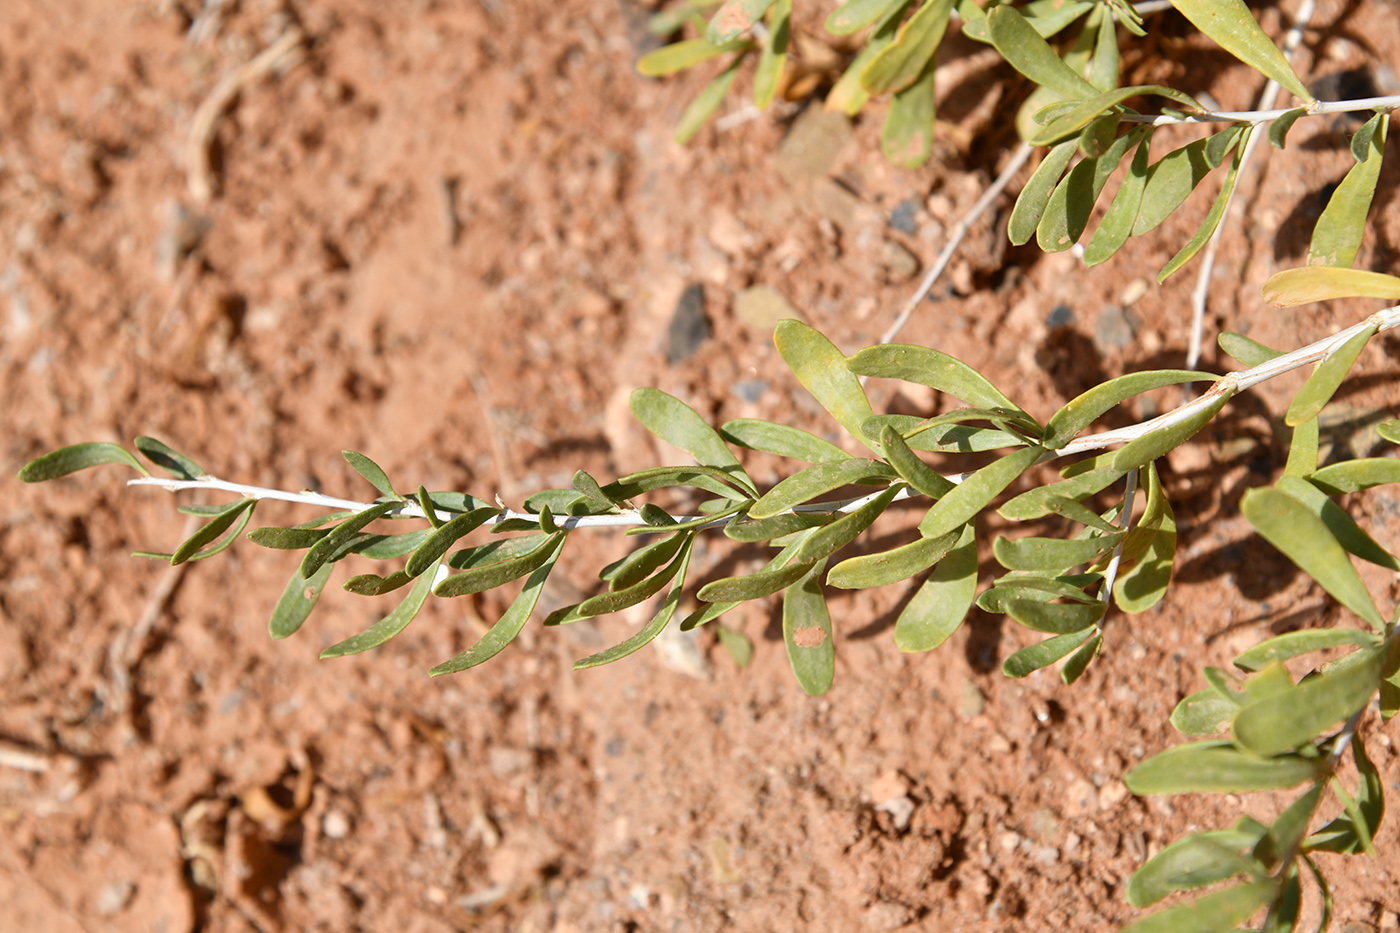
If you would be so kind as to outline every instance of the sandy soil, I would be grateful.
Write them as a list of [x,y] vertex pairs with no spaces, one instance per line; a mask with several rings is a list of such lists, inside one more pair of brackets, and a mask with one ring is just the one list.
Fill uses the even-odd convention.
[[[1300,377],[1254,392],[1169,463],[1180,533],[1178,584],[1158,612],[1112,619],[1104,657],[1074,689],[1050,673],[1008,682],[998,667],[1028,634],[980,612],[939,652],[904,657],[889,637],[902,588],[836,595],[837,686],[823,699],[806,698],[788,672],[773,602],[748,605],[731,619],[757,646],[751,666],[740,669],[710,633],[597,670],[572,673],[571,661],[625,635],[633,618],[529,631],[503,657],[466,675],[430,681],[425,670],[468,646],[507,604],[501,595],[431,603],[410,629],[376,653],[325,663],[316,654],[382,615],[384,603],[333,590],[295,639],[273,644],[265,621],[296,560],[248,544],[181,574],[128,553],[171,546],[183,523],[165,492],[125,489],[115,467],[35,489],[12,478],[26,459],[67,442],[158,435],[230,480],[370,497],[336,452],[347,447],[372,455],[402,487],[457,488],[514,502],[583,468],[603,478],[670,459],[625,413],[634,386],[659,386],[713,418],[762,417],[832,432],[772,349],[773,320],[796,312],[850,352],[875,340],[1014,143],[996,124],[1023,86],[967,44],[953,47],[935,159],[918,172],[893,169],[878,154],[880,105],[852,125],[796,100],[748,120],[738,100],[687,149],[671,143],[671,128],[709,73],[659,83],[635,76],[648,12],[631,0],[547,3],[246,0],[190,35],[197,2],[7,2],[0,6],[0,375],[4,390],[0,608],[0,926],[15,930],[1099,930],[1131,920],[1123,884],[1145,857],[1184,832],[1278,811],[1279,800],[1133,799],[1120,780],[1130,765],[1176,741],[1165,716],[1198,675],[1273,632],[1335,618],[1322,593],[1248,530],[1236,503],[1283,465],[1275,425]],[[1006,201],[982,224],[903,337],[965,358],[1041,417],[1102,377],[1183,361],[1193,268],[1159,288],[1152,275],[1190,235],[1213,192],[1099,269],[1005,245]],[[1243,329],[1272,346],[1295,347],[1360,319],[1364,303],[1273,312],[1257,298],[1261,281],[1300,259],[1325,194],[1350,165],[1342,119],[1299,123],[1285,152],[1266,152],[1244,181],[1216,273],[1208,330]],[[1323,0],[1299,62],[1307,79],[1361,71],[1379,93],[1396,93],[1394,4]],[[1123,60],[1129,81],[1173,83],[1244,110],[1262,83],[1167,16]],[[1322,857],[1348,930],[1400,927],[1400,865],[1388,826],[1376,860]],[[216,85],[294,28],[306,37],[289,59],[245,87],[213,125],[207,174],[189,144]],[[594,571],[631,541],[604,533],[574,541],[545,598],[556,605],[591,590]],[[1376,342],[1339,408],[1356,419],[1396,405],[1392,339]],[[1363,265],[1394,270],[1400,231],[1388,164]],[[696,580],[754,565],[761,552],[712,539],[696,550]],[[1378,492],[1355,505],[1383,544],[1399,545],[1395,494]],[[940,399],[872,383],[875,409],[932,413]],[[1389,736],[1368,721],[1365,734],[1388,787],[1400,788],[1400,762]],[[255,524],[300,522],[309,514],[266,504]],[[772,483],[783,465],[758,459],[755,478]]]

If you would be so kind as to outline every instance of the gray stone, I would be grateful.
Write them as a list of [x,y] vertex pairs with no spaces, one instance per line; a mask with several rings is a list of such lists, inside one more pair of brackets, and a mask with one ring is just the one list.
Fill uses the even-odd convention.
[[1046,327],[1051,329],[1071,327],[1074,322],[1075,318],[1072,309],[1065,305],[1057,305],[1050,311],[1045,320]]
[[744,379],[734,385],[734,391],[739,398],[748,403],[756,403],[768,391],[769,383],[764,379]]
[[703,285],[695,284],[685,290],[678,301],[668,328],[665,354],[667,363],[673,365],[691,357],[711,334],[710,324],[705,312],[705,297]]
[[799,115],[778,147],[774,160],[776,173],[791,186],[829,174],[841,151],[850,140],[853,133],[850,119],[842,113],[826,109],[818,104],[808,107]]
[[1094,340],[1100,352],[1105,353],[1126,348],[1133,343],[1139,324],[1137,316],[1127,309],[1115,304],[1108,304],[1100,312],[1095,331]]
[[920,207],[919,200],[912,198],[901,201],[894,209],[889,216],[889,225],[900,232],[910,235],[916,234],[919,229],[916,216]]
[[894,240],[884,240],[883,245],[883,253],[882,260],[888,281],[895,283],[905,281],[912,278],[919,271],[920,265],[919,260],[905,247],[900,243]]

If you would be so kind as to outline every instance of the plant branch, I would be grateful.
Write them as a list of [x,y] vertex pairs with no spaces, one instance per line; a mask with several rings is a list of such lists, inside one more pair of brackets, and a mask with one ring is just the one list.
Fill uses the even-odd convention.
[[1302,109],[1308,116],[1372,110],[1392,110],[1400,107],[1400,95],[1385,96],[1341,101],[1323,101],[1317,100],[1299,107],[1249,111],[1219,111],[1204,109],[1193,111],[1188,114],[1122,114],[1121,122],[1147,124],[1153,126],[1212,123],[1241,123],[1262,124],[1272,122],[1297,109]]

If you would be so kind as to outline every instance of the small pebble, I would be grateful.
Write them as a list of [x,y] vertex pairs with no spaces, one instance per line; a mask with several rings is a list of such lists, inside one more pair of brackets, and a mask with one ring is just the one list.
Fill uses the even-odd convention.
[[734,385],[734,391],[739,398],[748,403],[756,403],[768,391],[769,383],[764,379],[744,379]]
[[919,229],[916,216],[920,206],[917,199],[910,198],[902,201],[894,208],[889,217],[889,226],[903,233],[910,235],[916,234]]
[[135,891],[135,884],[129,881],[107,883],[99,891],[95,899],[94,908],[99,915],[109,917],[115,915],[125,908],[132,898]]
[[1101,352],[1105,353],[1126,348],[1133,343],[1139,323],[1136,315],[1122,306],[1111,304],[1105,306],[1100,313],[1095,330],[1095,342]]
[[696,283],[685,290],[678,301],[668,328],[665,357],[668,364],[674,365],[692,356],[711,335],[710,323],[706,315],[704,287]]
[[328,810],[322,819],[322,834],[327,838],[334,840],[339,840],[348,836],[351,828],[350,821],[347,815],[338,809]]
[[1051,329],[1071,327],[1076,319],[1072,309],[1064,304],[1056,306],[1050,311],[1045,320],[1046,327]]

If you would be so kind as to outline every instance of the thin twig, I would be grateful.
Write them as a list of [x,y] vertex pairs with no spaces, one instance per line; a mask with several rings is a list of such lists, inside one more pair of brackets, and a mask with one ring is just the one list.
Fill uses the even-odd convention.
[[[1226,374],[1201,396],[1157,418],[1120,429],[1079,437],[1059,449],[1047,451],[1041,462],[1122,445],[1144,435],[1180,424],[1214,404],[1222,395],[1231,396],[1303,366],[1324,360],[1358,333],[1374,325],[1379,333],[1400,327],[1400,304],[1373,314],[1363,322],[1247,370]],[[257,499],[273,499],[339,510],[363,511],[373,505],[305,491],[296,493],[228,482],[209,475],[195,480],[181,480],[158,477],[139,477],[127,481],[127,485],[157,487],[173,492],[184,490],[219,490]],[[648,524],[637,511],[629,509],[616,514],[554,517],[556,524],[565,529],[588,527],[642,527]],[[876,492],[859,498],[837,502],[812,503],[804,508],[812,510],[852,512],[884,493]],[[386,517],[419,518],[426,517],[417,502],[407,500]],[[513,519],[540,521],[537,514],[504,509],[488,523],[494,524]],[[917,495],[906,489],[895,497],[895,501]],[[436,516],[449,521],[455,514],[439,510]],[[676,517],[677,522],[701,520],[703,516]],[[946,477],[957,483],[970,474]],[[713,524],[721,524],[727,519],[717,519]]]
[[[1126,533],[1113,550],[1113,555],[1105,572],[1103,586],[1100,593],[1100,600],[1107,601],[1111,595],[1122,558],[1123,551],[1127,540]],[[1120,527],[1125,533],[1130,529],[1135,496],[1137,486],[1138,468],[1133,468],[1127,475]]]
[[[1192,320],[1186,365],[1186,369],[1196,369],[1200,358],[1203,339],[1204,318],[1216,253],[1224,230],[1229,221],[1229,209],[1236,193],[1233,189],[1227,197],[1225,209],[1204,251],[1192,298]],[[1284,56],[1290,63],[1316,7],[1315,0],[1304,0],[1293,25],[1285,37],[1282,50]],[[1282,87],[1276,80],[1270,79],[1261,94],[1257,105],[1262,111],[1272,108]],[[1240,158],[1239,177],[1241,177],[1258,144],[1261,134],[1253,131],[1249,136]]]
[[1034,148],[1028,144],[1022,143],[1014,152],[1010,162],[955,227],[947,243],[899,315],[879,340],[879,344],[888,344],[894,339],[932,288],[975,221],[987,210],[1029,158]]
[[186,158],[189,190],[194,201],[203,207],[212,200],[214,192],[211,147],[219,121],[242,89],[269,74],[291,67],[302,59],[304,36],[300,29],[292,26],[266,50],[221,78],[196,111],[192,123]]

